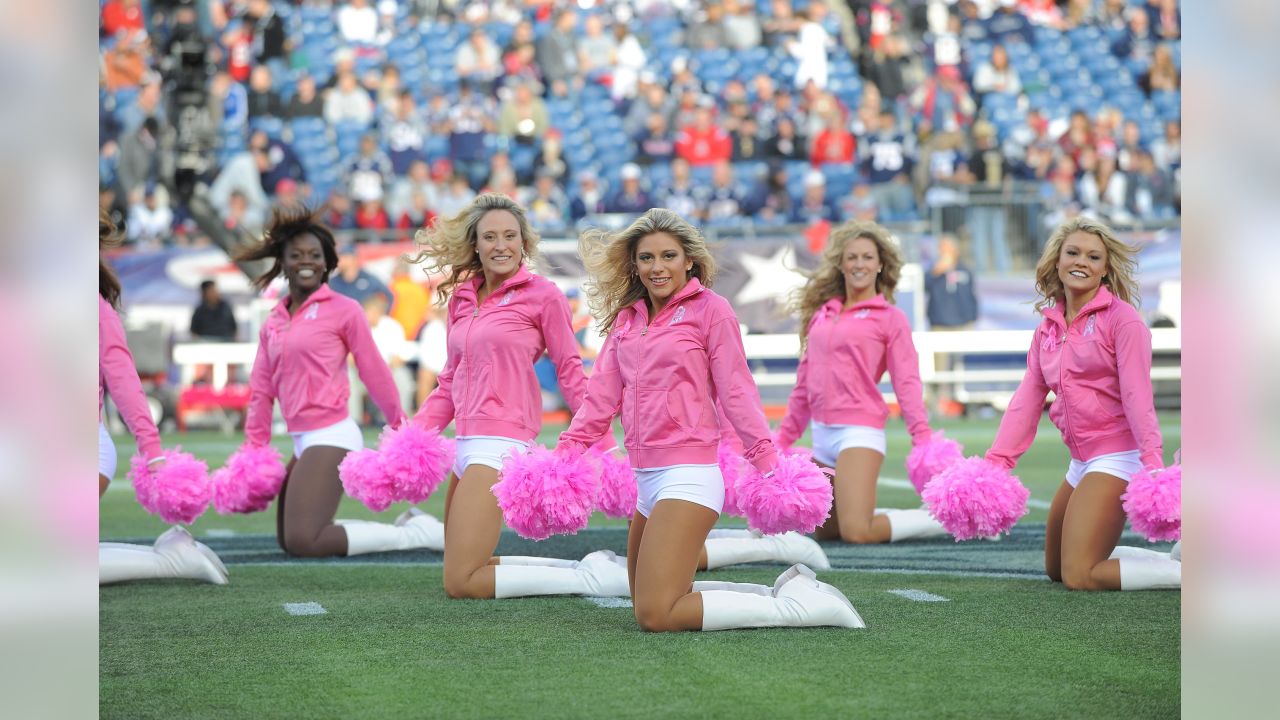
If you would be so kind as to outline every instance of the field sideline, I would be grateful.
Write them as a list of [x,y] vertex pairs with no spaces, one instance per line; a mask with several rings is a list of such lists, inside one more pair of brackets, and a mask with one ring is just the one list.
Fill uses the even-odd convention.
[[[1042,566],[1043,521],[1067,460],[1056,430],[1046,422],[1017,472],[1033,493],[1030,513],[1000,542],[954,543],[946,539],[870,547],[825,544],[834,568],[821,576],[844,591],[869,624],[868,630],[790,629],[649,635],[638,630],[626,599],[554,598],[475,602],[445,599],[438,552],[418,551],[332,560],[288,560],[274,543],[274,512],[224,518],[210,511],[192,527],[230,566],[231,584],[221,588],[181,581],[144,582],[100,588],[100,711],[103,718],[549,717],[1172,717],[1180,708],[1180,594],[1169,592],[1084,594],[1068,592],[1044,579]],[[122,471],[102,501],[100,537],[147,543],[166,527],[137,506],[123,473],[133,442],[117,436]],[[533,544],[505,531],[498,552],[576,558],[594,549],[625,549],[625,523],[597,516],[583,533]],[[901,467],[910,442],[900,422],[892,422],[878,505],[903,508],[920,504]],[[165,445],[180,444],[216,467],[240,442],[213,432],[164,437]],[[971,453],[984,452],[995,432],[994,419],[938,422]],[[782,566],[751,565],[703,573],[699,578],[770,583]],[[1167,461],[1180,444],[1180,416],[1161,414]],[[379,517],[346,498],[339,517]],[[443,492],[422,506],[439,515]],[[538,441],[553,444],[558,427],[545,430]],[[742,526],[739,518],[725,518],[722,526]],[[1125,544],[1147,545],[1126,532]],[[389,521],[402,506],[382,514]]]

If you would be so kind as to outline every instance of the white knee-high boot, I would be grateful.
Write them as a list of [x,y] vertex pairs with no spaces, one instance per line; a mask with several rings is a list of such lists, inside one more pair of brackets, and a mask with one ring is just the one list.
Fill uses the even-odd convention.
[[1117,546],[1110,555],[1108,559],[1137,558],[1149,558],[1170,559],[1170,554],[1146,548],[1142,548],[1131,546]]
[[214,584],[226,584],[228,577],[225,566],[213,551],[194,540],[186,530],[176,527],[161,535],[153,547],[120,543],[100,543],[99,550],[100,585],[138,579],[181,578],[200,580]]
[[554,595],[576,595],[600,597],[630,597],[627,571],[624,565],[619,565],[611,551],[597,551],[586,556],[573,567],[521,564],[501,564],[495,567],[495,598],[505,598]]
[[813,539],[795,532],[771,536],[729,537],[708,537],[705,543],[707,558],[707,569],[752,562],[801,563],[820,570],[830,569],[830,564],[822,548]]
[[948,534],[941,524],[936,520],[924,509],[890,509],[882,513],[888,518],[891,528],[891,535],[890,542],[897,542],[908,539],[934,537]]
[[830,626],[852,628],[864,628],[865,624],[850,602],[838,589],[817,580],[812,571],[800,564],[785,573],[779,580],[780,584],[769,594],[725,590],[713,590],[701,592],[703,607],[703,631],[741,628]]
[[1119,558],[1121,581],[1121,589],[1125,591],[1164,589],[1181,589],[1181,562],[1167,557],[1123,557]]
[[348,542],[347,556],[397,550],[428,549],[440,551],[444,550],[444,525],[436,518],[414,507],[399,516],[394,525],[368,521],[344,521],[340,523],[346,533]]

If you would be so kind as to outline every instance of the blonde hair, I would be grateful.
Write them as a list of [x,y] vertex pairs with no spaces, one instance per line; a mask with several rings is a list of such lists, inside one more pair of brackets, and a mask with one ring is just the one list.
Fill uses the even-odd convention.
[[688,276],[698,278],[702,286],[711,287],[716,273],[716,264],[705,239],[699,231],[675,212],[664,208],[655,208],[647,211],[624,230],[615,233],[594,229],[584,232],[579,239],[579,252],[590,278],[584,286],[591,314],[598,320],[602,336],[610,332],[620,311],[647,296],[647,291],[637,274],[635,261],[636,247],[642,238],[660,232],[669,234],[679,242],[686,257],[693,264]]
[[1107,225],[1095,219],[1081,216],[1064,222],[1051,235],[1037,264],[1035,274],[1035,286],[1038,298],[1034,305],[1036,312],[1042,312],[1044,308],[1064,301],[1065,288],[1058,275],[1057,266],[1066,238],[1077,232],[1089,233],[1099,238],[1106,251],[1106,270],[1101,282],[1114,295],[1125,302],[1137,307],[1140,301],[1137,283],[1135,279],[1137,248],[1121,241]]
[[428,275],[441,274],[446,276],[438,287],[438,304],[445,305],[459,284],[482,273],[483,269],[476,247],[479,221],[491,211],[501,210],[509,212],[518,222],[522,241],[523,263],[530,266],[536,258],[539,234],[530,226],[524,208],[503,194],[486,193],[478,196],[463,210],[453,217],[434,222],[430,227],[421,229],[414,236],[420,252],[408,260],[413,263],[426,263],[424,270]]
[[800,315],[800,335],[802,348],[806,344],[809,325],[817,310],[830,299],[838,297],[843,298],[847,293],[844,276],[840,267],[847,244],[854,239],[865,238],[875,243],[882,268],[876,279],[876,292],[884,295],[887,302],[894,303],[894,290],[899,282],[903,261],[889,231],[876,223],[864,221],[849,221],[832,230],[827,244],[821,256],[819,267],[808,275],[808,282],[794,294],[791,303],[793,311]]

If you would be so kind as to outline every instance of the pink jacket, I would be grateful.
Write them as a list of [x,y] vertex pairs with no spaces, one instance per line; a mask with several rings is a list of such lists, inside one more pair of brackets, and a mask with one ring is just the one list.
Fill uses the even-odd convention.
[[522,267],[479,305],[477,301],[482,276],[459,284],[448,306],[448,360],[436,387],[418,412],[414,420],[427,428],[442,429],[455,419],[457,436],[496,436],[525,441],[535,438],[541,426],[542,411],[539,385],[533,366],[545,350],[556,367],[560,388],[572,412],[577,412],[587,384],[572,326],[567,298],[552,282]]
[[929,440],[930,433],[919,372],[919,363],[906,314],[878,295],[842,311],[844,299],[834,297],[817,310],[810,323],[806,350],[800,362],[797,383],[789,398],[787,412],[779,428],[779,443],[787,448],[803,435],[810,418],[824,424],[884,427],[889,413],[878,386],[887,368],[913,444]]
[[582,450],[608,432],[613,416],[621,414],[625,445],[633,467],[652,468],[683,464],[716,464],[721,430],[716,407],[717,399],[747,449],[743,456],[762,472],[772,471],[777,458],[754,381],[747,365],[738,322],[728,302],[692,278],[649,323],[647,304],[643,299],[619,313],[589,381],[583,406],[561,437],[558,447]]
[[126,425],[134,436],[140,453],[148,460],[160,456],[161,448],[158,430],[154,423],[132,356],[127,344],[125,331],[116,310],[99,295],[99,420],[102,418],[105,392],[109,391]]
[[331,426],[349,417],[348,353],[354,357],[359,376],[390,425],[397,426],[405,417],[391,373],[374,344],[366,316],[359,303],[335,292],[326,283],[311,294],[291,318],[289,311],[290,297],[286,294],[267,317],[259,334],[259,345],[250,380],[251,393],[245,426],[246,440],[253,445],[264,445],[271,439],[272,401],[278,399],[289,432],[305,432]]
[[1144,467],[1163,468],[1162,438],[1154,408],[1151,379],[1152,350],[1150,333],[1134,307],[1114,297],[1104,285],[1068,327],[1060,306],[1044,308],[1044,319],[1036,331],[1027,358],[1027,370],[1003,418],[994,443],[985,457],[1011,469],[1033,441],[1048,391],[1052,390],[1056,397],[1050,409],[1050,419],[1059,428],[1072,458],[1083,461],[1100,455],[1139,449]]

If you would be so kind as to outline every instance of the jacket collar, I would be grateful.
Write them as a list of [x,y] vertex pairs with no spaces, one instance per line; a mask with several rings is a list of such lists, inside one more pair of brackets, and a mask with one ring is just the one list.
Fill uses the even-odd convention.
[[[705,288],[696,277],[690,277],[686,285],[679,290],[671,299],[664,308],[665,309],[674,307],[688,298],[702,292]],[[648,319],[648,306],[646,297],[642,297],[633,304],[632,308],[635,313],[647,323]]]
[[[305,308],[312,304],[329,300],[336,294],[330,287],[326,281],[305,300],[295,313],[300,312]],[[287,318],[289,317],[289,305],[291,298],[286,285],[285,293],[272,312]]]
[[[484,282],[484,276],[482,272],[458,285],[457,296],[467,300],[472,304],[476,304],[480,288]],[[534,276],[522,262],[515,274],[503,282],[492,295],[498,295],[511,288],[527,282]]]
[[[851,306],[848,311],[860,309],[889,307],[889,304],[882,294],[879,294],[867,300],[861,301]],[[834,315],[843,312],[844,298],[839,296],[829,299],[820,309],[820,313]]]
[[[1114,298],[1106,286],[1101,285],[1094,297],[1079,311],[1076,320],[1102,310],[1110,306]],[[1065,330],[1067,326],[1063,308],[1065,302],[1060,303],[1055,300],[1054,304],[1045,308],[1042,312],[1044,317]]]

